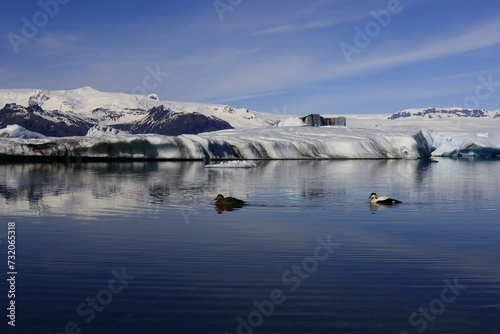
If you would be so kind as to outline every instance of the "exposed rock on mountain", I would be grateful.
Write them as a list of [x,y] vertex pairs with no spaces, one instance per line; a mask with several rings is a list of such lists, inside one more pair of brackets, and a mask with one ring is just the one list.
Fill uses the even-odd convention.
[[19,125],[31,131],[39,133],[48,136],[60,137],[67,136],[80,136],[85,135],[91,124],[81,119],[73,119],[64,116],[60,117],[54,117],[50,119],[43,117],[44,112],[36,103],[26,108],[22,106],[13,103],[11,104],[6,104],[5,107],[0,110],[0,128],[3,128],[9,125]]
[[203,132],[208,132],[233,128],[229,123],[221,119],[212,116],[208,117],[199,113],[177,113],[161,105],[160,106],[150,109],[147,116],[140,121],[129,124],[124,124],[115,126],[116,128],[127,131],[134,134],[154,133],[158,134],[174,136],[184,134],[197,134]]
[[[470,117],[477,118],[488,117],[492,117],[486,109],[447,109],[427,108],[425,109],[410,109],[401,111],[390,116],[388,119],[394,120],[394,119],[414,117],[419,118],[441,118],[464,117]],[[494,118],[498,117],[498,113],[493,117]]]

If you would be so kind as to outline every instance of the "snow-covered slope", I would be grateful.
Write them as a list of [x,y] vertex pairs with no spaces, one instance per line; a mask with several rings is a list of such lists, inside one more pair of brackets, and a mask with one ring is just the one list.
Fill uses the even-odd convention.
[[[137,122],[147,116],[147,111],[162,104],[166,108],[178,113],[198,113],[208,117],[213,116],[225,120],[234,128],[267,125],[266,121],[261,112],[259,116],[245,108],[235,108],[230,106],[213,104],[173,102],[159,100],[155,95],[134,95],[130,94],[101,92],[90,87],[84,87],[78,89],[53,91],[36,89],[0,89],[0,108],[9,103],[14,103],[26,107],[36,105],[40,106],[43,110],[51,113],[46,113],[43,117],[52,118],[54,113],[71,115],[85,119],[97,124],[106,125],[112,125]],[[273,114],[267,114],[273,119]]]
[[0,138],[9,138],[30,139],[38,139],[47,138],[43,135],[27,130],[24,128],[18,125],[10,125],[5,128],[1,129],[0,130]]

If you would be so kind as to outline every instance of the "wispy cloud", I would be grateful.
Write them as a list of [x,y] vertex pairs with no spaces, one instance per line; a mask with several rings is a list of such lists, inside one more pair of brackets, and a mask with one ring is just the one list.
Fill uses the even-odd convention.
[[461,72],[453,74],[445,75],[437,77],[434,79],[441,81],[450,81],[455,80],[472,79],[476,80],[478,76],[495,73],[500,73],[500,67],[496,67],[494,68],[486,68],[479,70],[473,71],[469,71]]
[[266,97],[277,95],[285,93],[284,91],[269,91],[269,92],[250,94],[239,95],[218,100],[217,99],[213,100],[207,100],[206,102],[215,104],[226,103],[236,101],[240,101],[244,100],[251,99]]
[[276,55],[272,57],[259,58],[259,61],[249,64],[243,57],[252,57],[256,54],[249,53],[233,58],[229,62],[227,58],[221,59],[213,58],[210,63],[198,63],[195,58],[188,62],[184,61],[182,67],[177,69],[179,74],[185,66],[191,67],[192,76],[177,78],[184,83],[191,82],[191,90],[182,92],[184,85],[172,88],[186,98],[193,98],[199,101],[210,101],[235,100],[239,96],[246,98],[259,95],[263,96],[274,95],[278,91],[289,90],[292,84],[301,82],[303,76],[312,66],[309,59],[295,55]]
[[45,54],[53,54],[68,53],[76,51],[83,50],[82,46],[78,44],[81,40],[81,33],[67,33],[69,32],[62,33],[56,32],[44,31],[41,33],[41,37],[36,40],[40,51]]
[[[322,28],[332,27],[343,23],[359,21],[370,17],[369,11],[356,12],[349,14],[345,14],[344,11],[339,11],[331,14],[336,17],[325,19],[311,19],[309,14],[303,18],[293,17],[289,20],[293,22],[275,26],[257,31],[251,34],[252,36],[267,35],[289,33],[312,30]],[[297,21],[304,21],[298,24]]]
[[352,75],[360,75],[402,66],[412,64],[420,63],[431,60],[453,56],[493,46],[500,44],[500,35],[491,32],[500,31],[500,18],[497,18],[473,29],[453,36],[446,35],[442,35],[430,41],[426,38],[424,43],[417,45],[412,45],[399,41],[393,41],[389,49],[386,44],[382,51],[370,57],[361,58],[354,62],[348,66],[344,62],[330,67],[328,71],[323,71],[324,78],[339,78]]
[[311,22],[300,24],[295,23],[278,26],[258,31],[251,35],[265,35],[285,33],[295,32],[308,30],[332,26],[338,23],[337,21],[329,20],[325,20],[323,21],[319,21]]
[[443,36],[438,40],[427,44],[417,48],[413,48],[407,51],[391,57],[384,57],[384,59],[378,59],[370,66],[382,66],[385,64],[400,64],[420,62],[428,60],[450,56],[489,47],[500,43],[500,34],[493,33],[500,31],[500,17],[470,31],[454,36],[447,37]]

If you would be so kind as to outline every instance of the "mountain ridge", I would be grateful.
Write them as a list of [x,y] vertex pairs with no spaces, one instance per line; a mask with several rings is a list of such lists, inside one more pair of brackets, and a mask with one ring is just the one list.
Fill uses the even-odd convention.
[[[37,89],[33,90],[27,89],[0,90],[0,127],[15,124],[21,125],[27,129],[49,136],[62,136],[83,135],[91,128],[97,125],[113,127],[118,129],[140,133],[148,132],[166,135],[193,134],[245,126],[256,126],[264,124],[262,120],[247,109],[221,105],[161,101],[156,94],[140,95],[101,92],[90,87],[83,87],[78,89],[62,91],[53,91]],[[161,117],[154,116],[155,111],[159,113]]]
[[423,108],[419,109],[406,109],[393,114],[387,118],[390,120],[405,118],[451,118],[456,117],[463,118],[461,117],[474,118],[500,118],[500,110],[491,111],[484,109],[451,108]]
[[170,110],[180,113],[188,113],[197,112],[208,117],[212,116],[224,119],[234,127],[242,127],[263,125],[265,122],[254,113],[245,108],[237,108],[225,105],[191,102],[177,102],[160,100],[156,94],[143,95],[109,92],[102,92],[89,87],[83,87],[77,89],[67,90],[17,89],[0,89],[0,108],[9,103],[14,103],[27,107],[33,104],[37,104],[46,111],[56,111],[73,114],[81,118],[97,120],[101,124],[111,126],[118,123],[132,123],[146,116],[148,110],[163,105]]
[[[156,94],[142,95],[98,91],[89,86],[76,89],[68,90],[19,89],[0,89],[0,127],[16,124],[47,136],[81,136],[94,126],[103,126],[138,134],[153,133],[166,135],[195,134],[233,128],[264,127],[277,125],[284,120],[294,118],[294,115],[273,114],[251,111],[245,108],[237,108],[225,105],[191,102],[182,102],[162,101]],[[371,115],[380,120],[385,119],[389,124],[396,120],[403,121],[416,121],[421,120],[427,122],[431,120],[500,119],[500,110],[490,111],[483,109],[445,108],[422,108],[418,109],[406,109],[393,114]],[[347,124],[356,124],[357,119],[363,119],[371,114],[347,115]],[[311,109],[303,114],[311,113]]]

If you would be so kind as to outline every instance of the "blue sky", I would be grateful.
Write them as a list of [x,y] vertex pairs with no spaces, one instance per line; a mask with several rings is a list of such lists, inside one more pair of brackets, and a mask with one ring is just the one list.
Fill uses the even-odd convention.
[[72,89],[87,86],[103,91],[157,93],[162,100],[220,103],[259,111],[302,115],[310,113],[392,113],[406,108],[463,106],[500,110],[500,2],[492,0],[476,1],[466,0],[229,0],[157,1],[29,0],[17,1],[5,1],[0,18],[1,35],[0,88]]

